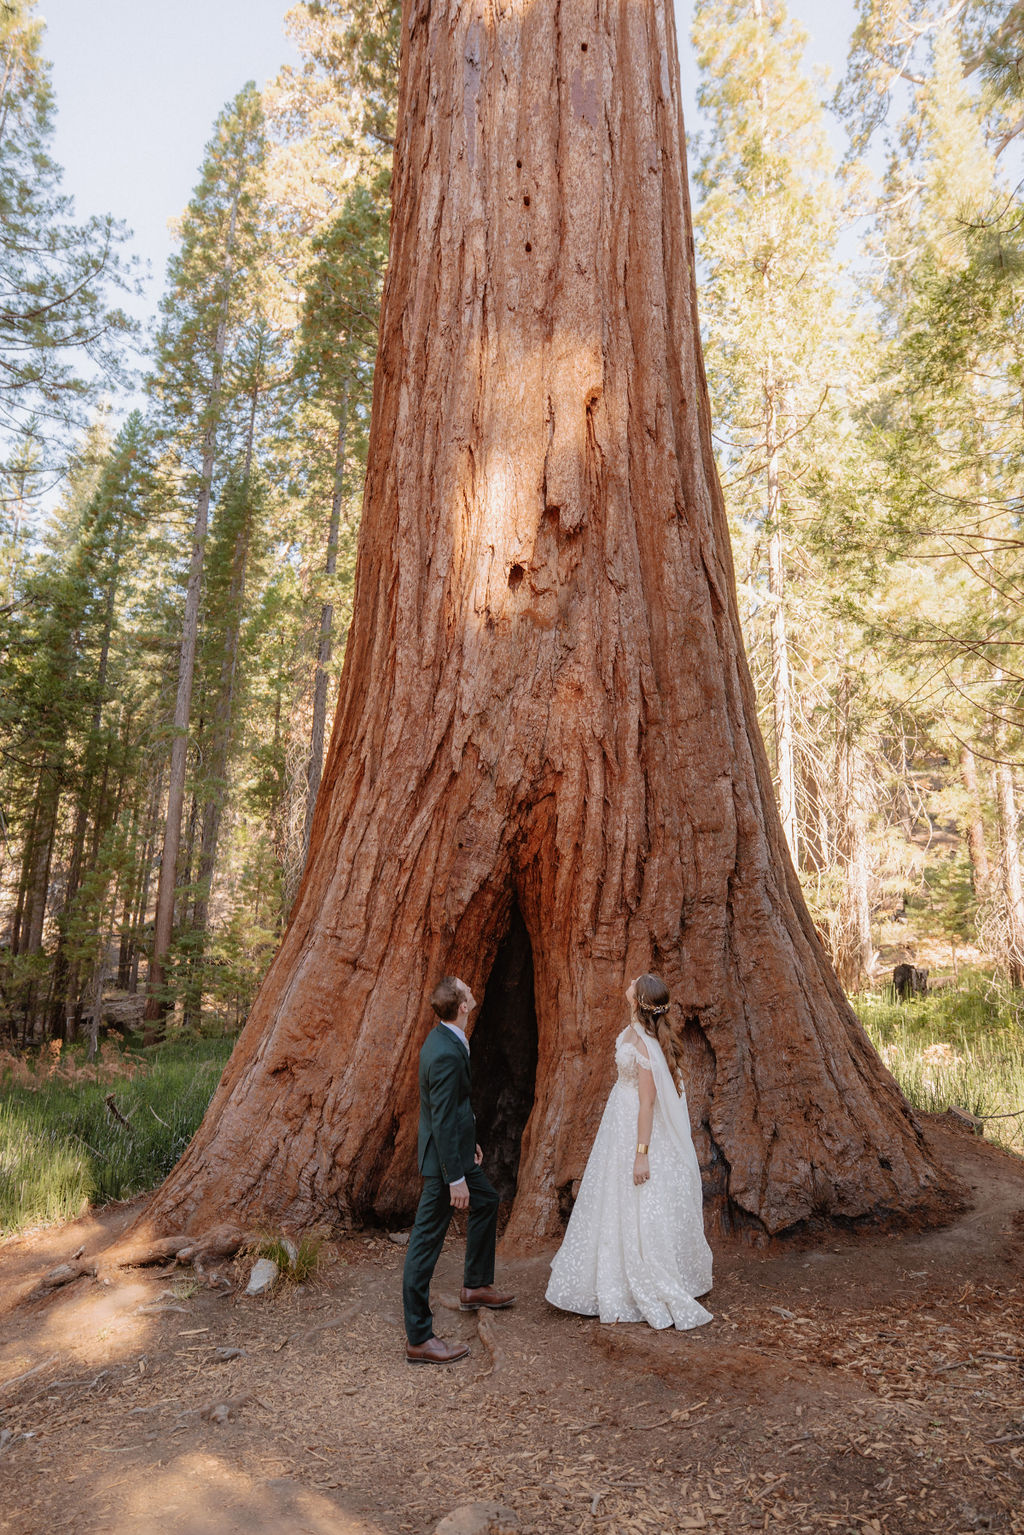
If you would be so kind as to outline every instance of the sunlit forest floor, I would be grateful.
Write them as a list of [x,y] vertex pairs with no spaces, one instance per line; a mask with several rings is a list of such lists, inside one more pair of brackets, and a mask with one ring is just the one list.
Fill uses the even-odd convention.
[[1024,1531],[1024,1162],[936,1117],[925,1122],[935,1152],[962,1179],[970,1205],[944,1228],[930,1231],[828,1230],[759,1250],[717,1239],[712,1324],[692,1334],[655,1333],[643,1326],[608,1326],[556,1312],[545,1304],[546,1260],[503,1260],[498,1273],[519,1291],[517,1308],[482,1322],[453,1308],[463,1241],[452,1235],[434,1281],[438,1332],[471,1342],[470,1358],[445,1370],[410,1369],[403,1360],[400,1291],[403,1249],[382,1232],[359,1233],[325,1246],[316,1278],[255,1300],[240,1294],[248,1265],[223,1263],[207,1289],[178,1266],[80,1280],[43,1302],[22,1299],[41,1270],[83,1245],[92,1253],[121,1231],[135,1210],[121,1205],[0,1247],[0,1474],[3,1535],[67,1531],[88,1535],[245,1535],[288,1529],[319,1535],[428,1535],[451,1509],[486,1498],[512,1508],[525,1535],[758,1531],[890,1535]]

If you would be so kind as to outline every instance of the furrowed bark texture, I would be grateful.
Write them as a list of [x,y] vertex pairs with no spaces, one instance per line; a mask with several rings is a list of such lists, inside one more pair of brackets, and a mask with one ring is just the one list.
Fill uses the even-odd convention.
[[710,1207],[775,1233],[817,1212],[846,1216],[916,1207],[938,1183],[910,1113],[849,1009],[806,912],[783,840],[740,637],[727,529],[714,467],[697,319],[672,10],[665,0],[439,0],[406,7],[392,230],[353,621],[307,869],[290,926],[202,1127],[150,1212],[164,1229],[259,1219],[303,1224],[332,1215],[404,1216],[416,1203],[417,1052],[430,1022],[426,999],[442,972],[459,973],[481,997],[503,938],[522,918],[532,951],[537,1070],[507,1241],[520,1247],[559,1229],[559,1198],[582,1169],[611,1078],[611,1044],[625,1019],[625,984],[648,967],[665,975],[684,1020],[689,1098]]

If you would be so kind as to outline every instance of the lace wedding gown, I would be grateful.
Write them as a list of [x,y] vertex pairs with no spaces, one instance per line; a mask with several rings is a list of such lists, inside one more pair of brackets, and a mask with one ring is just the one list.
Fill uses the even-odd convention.
[[[712,1288],[712,1253],[704,1235],[700,1171],[692,1143],[684,1093],[678,1093],[658,1041],[643,1034],[648,1060],[637,1047],[635,1029],[631,1023],[616,1040],[615,1055],[618,1075],[607,1102],[562,1244],[553,1261],[546,1299],[561,1309],[598,1317],[604,1322],[644,1320],[655,1328],[691,1329],[712,1320],[711,1314],[693,1298]],[[639,1104],[638,1075],[641,1070],[652,1070],[657,1090],[649,1150],[650,1179],[638,1187],[633,1182]]]

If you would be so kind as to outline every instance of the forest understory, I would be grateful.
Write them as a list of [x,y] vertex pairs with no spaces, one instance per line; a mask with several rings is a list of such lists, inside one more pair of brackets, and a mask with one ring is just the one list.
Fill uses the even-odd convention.
[[688,1335],[571,1317],[545,1304],[546,1258],[499,1261],[499,1276],[519,1293],[515,1310],[477,1320],[456,1310],[463,1238],[453,1230],[434,1280],[438,1332],[470,1342],[471,1357],[443,1370],[410,1369],[404,1361],[400,1293],[403,1248],[384,1231],[355,1233],[324,1247],[315,1277],[256,1299],[241,1295],[252,1259],[214,1265],[202,1281],[175,1264],[80,1280],[40,1302],[23,1300],[41,1271],[83,1245],[92,1254],[117,1237],[137,1212],[128,1204],[0,1246],[0,1473],[3,1535],[73,1530],[82,1535],[249,1535],[290,1527],[319,1535],[429,1535],[450,1510],[481,1500],[511,1508],[524,1535],[672,1535],[684,1531],[859,1535],[1019,1535],[1024,1515],[1024,1162],[932,1116],[925,1127],[935,1155],[963,1180],[970,1202],[944,1226],[926,1231],[827,1230],[761,1248],[716,1242],[712,1324]]

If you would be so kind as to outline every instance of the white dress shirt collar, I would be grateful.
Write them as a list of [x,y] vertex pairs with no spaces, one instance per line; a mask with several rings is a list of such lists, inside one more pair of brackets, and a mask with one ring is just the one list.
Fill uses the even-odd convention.
[[442,1026],[447,1029],[458,1038],[469,1054],[470,1052],[470,1047],[468,1039],[464,1031],[455,1024],[444,1020],[440,1020]]

